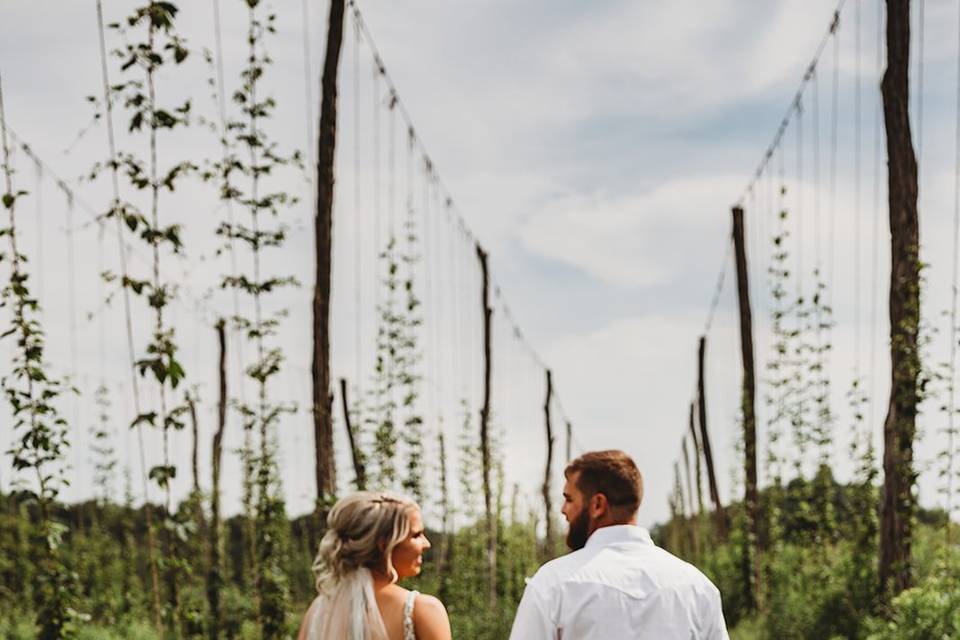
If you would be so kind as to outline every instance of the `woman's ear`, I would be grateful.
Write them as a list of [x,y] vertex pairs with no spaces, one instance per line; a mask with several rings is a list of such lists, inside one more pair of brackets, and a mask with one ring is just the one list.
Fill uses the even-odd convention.
[[381,553],[381,554],[385,554],[387,544],[386,540],[381,539],[377,541],[377,546]]

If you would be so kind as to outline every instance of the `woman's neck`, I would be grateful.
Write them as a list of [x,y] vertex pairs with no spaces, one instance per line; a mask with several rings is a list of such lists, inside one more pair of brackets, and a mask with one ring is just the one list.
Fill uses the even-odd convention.
[[373,587],[375,591],[379,591],[392,585],[394,582],[388,575],[382,572],[370,570],[373,580]]

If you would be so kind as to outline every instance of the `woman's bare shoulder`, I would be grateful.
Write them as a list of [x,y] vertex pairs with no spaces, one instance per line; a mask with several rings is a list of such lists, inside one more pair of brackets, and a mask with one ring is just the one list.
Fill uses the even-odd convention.
[[444,605],[439,599],[432,595],[418,594],[415,603],[413,614],[416,637],[420,640],[451,640],[451,631],[448,616]]

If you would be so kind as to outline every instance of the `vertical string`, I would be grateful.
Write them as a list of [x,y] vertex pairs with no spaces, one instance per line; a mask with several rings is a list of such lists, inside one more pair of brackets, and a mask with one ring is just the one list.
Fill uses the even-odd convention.
[[861,1],[857,0],[855,6],[855,81],[854,104],[854,222],[855,226],[854,241],[853,297],[854,317],[854,378],[859,384],[861,359],[860,326],[860,306],[861,292],[860,288],[861,268],[861,152]]
[[[119,184],[118,165],[112,114],[112,106],[102,10],[102,1],[98,0],[96,6],[97,10],[102,86],[107,129],[107,138],[111,170],[112,202],[113,207],[118,208],[122,206],[119,193]],[[135,353],[133,327],[129,291],[124,285],[121,289],[123,302],[129,366],[134,413],[137,418],[141,413],[140,393],[138,379],[135,367]],[[138,423],[136,428],[138,453],[144,503],[149,505],[150,498],[147,471],[145,447],[142,424]],[[127,259],[127,249],[124,238],[125,226],[117,210],[114,216],[117,231],[119,263],[123,279],[128,276]],[[155,608],[159,608],[156,603],[158,597],[154,594]],[[148,505],[146,515],[150,516],[150,510]]]
[[308,168],[307,175],[309,183],[313,183],[315,160],[316,140],[314,134],[314,102],[313,93],[314,83],[312,69],[312,59],[310,41],[310,33],[309,0],[302,0],[302,31],[304,66],[304,86],[305,108],[306,128],[308,144],[307,149]]
[[955,155],[954,178],[952,269],[950,324],[950,351],[948,389],[948,432],[946,505],[947,521],[946,532],[948,549],[952,542],[953,485],[955,445],[955,428],[954,424],[956,408],[955,397],[956,357],[957,352],[958,254],[960,252],[960,19],[958,21],[957,90],[955,124]]
[[[66,241],[68,301],[68,307],[70,343],[70,379],[72,385],[80,386],[78,363],[78,329],[76,311],[76,273],[74,219],[74,200],[72,194],[64,189],[66,201],[65,237]],[[78,394],[73,392],[71,399],[72,422],[71,429],[74,435],[74,445],[72,449],[76,466],[74,470],[76,477],[74,493],[78,502],[84,494],[86,483],[84,479],[88,475],[81,471],[83,443],[84,443],[83,430],[80,424],[80,406]]]
[[[223,57],[221,18],[219,0],[213,0],[216,74],[218,109],[221,143],[221,160],[224,165],[223,186],[227,187],[226,166],[229,160],[230,151],[227,137],[228,133]],[[234,319],[228,325],[233,344],[233,359],[237,362],[236,375],[241,405],[246,405],[245,383],[246,373],[244,362],[244,343],[237,320],[240,316],[239,288],[231,287],[231,294]],[[230,260],[231,278],[238,278],[238,268],[235,241],[231,232],[227,245]],[[233,230],[235,223],[235,217],[232,198],[226,198],[225,203],[229,225]]]
[[38,158],[34,158],[35,182],[35,207],[37,243],[36,256],[37,270],[36,268],[38,287],[37,291],[40,302],[40,312],[43,313],[45,297],[44,266],[43,238],[44,240],[43,225],[43,215],[44,211],[43,202],[43,168]]
[[[354,275],[354,302],[356,318],[355,343],[355,403],[362,403],[364,384],[363,376],[364,336],[363,293],[364,283],[362,231],[364,227],[362,220],[361,179],[361,151],[360,74],[361,32],[355,16],[351,11],[350,16],[354,28],[353,49],[353,110],[354,140],[353,191]],[[378,271],[374,269],[374,277]]]
[[[380,255],[384,248],[381,235],[381,206],[380,189],[381,185],[380,166],[381,161],[380,146],[380,84],[379,61],[375,58],[373,59],[372,82],[372,153],[373,157],[372,180],[374,226],[375,264],[380,265]],[[378,266],[374,283],[375,307],[379,311],[381,304],[381,294],[380,290],[382,271]]]
[[[924,81],[925,59],[925,0],[918,0],[918,46],[916,99],[917,147],[917,156],[918,176],[922,171],[924,138],[923,134],[924,118]],[[918,181],[918,200],[920,199],[922,179]]]
[[830,155],[830,219],[828,241],[828,291],[834,291],[835,277],[836,244],[835,240],[837,215],[836,211],[837,193],[837,177],[839,102],[839,58],[840,32],[838,28],[833,35],[833,56],[832,73]]
[[[876,423],[877,393],[877,384],[878,380],[876,355],[877,349],[877,341],[879,273],[879,232],[881,213],[880,188],[880,177],[881,155],[883,151],[881,143],[881,96],[877,91],[874,104],[873,185],[873,217],[871,251],[872,262],[871,275],[871,317],[870,340],[870,380],[869,409],[870,421],[868,433],[872,434]],[[878,87],[882,76],[883,18],[884,3],[877,2],[875,33],[875,73]]]

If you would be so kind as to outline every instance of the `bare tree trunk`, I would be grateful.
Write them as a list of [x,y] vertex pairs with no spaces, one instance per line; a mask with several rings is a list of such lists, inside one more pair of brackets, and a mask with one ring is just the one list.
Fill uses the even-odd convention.
[[219,347],[219,393],[217,430],[213,438],[211,466],[212,470],[211,499],[211,525],[209,531],[209,551],[210,559],[207,583],[207,596],[210,608],[210,622],[209,635],[212,640],[219,640],[223,623],[223,615],[221,607],[221,590],[223,583],[220,498],[220,478],[222,458],[222,445],[226,421],[228,400],[227,389],[226,342],[225,322],[221,319],[216,325]]
[[493,499],[490,481],[491,459],[489,439],[489,422],[491,407],[491,368],[492,362],[491,353],[492,331],[491,323],[493,310],[489,301],[489,277],[486,253],[478,243],[476,249],[482,273],[482,303],[484,338],[484,387],[483,404],[480,415],[480,439],[482,463],[482,478],[487,529],[489,586],[489,603],[492,608],[497,601],[497,575],[496,568],[497,524],[493,508]]
[[699,341],[698,358],[698,413],[701,436],[701,444],[707,468],[708,482],[711,499],[713,503],[717,533],[721,539],[726,538],[727,524],[726,514],[720,500],[714,464],[708,431],[706,408],[705,373],[705,352],[706,336],[702,336]]
[[691,402],[689,412],[689,428],[694,450],[695,467],[696,491],[698,502],[698,516],[702,516],[704,512],[704,506],[702,486],[702,465],[701,467],[702,452],[699,440],[695,426],[695,404]]
[[340,378],[340,384],[342,409],[350,448],[355,475],[355,486],[357,490],[363,491],[367,489],[366,472],[365,467],[361,452],[356,441],[356,437],[353,429],[349,407],[347,383],[346,379]]
[[331,402],[329,330],[332,237],[337,107],[337,78],[343,34],[344,12],[344,0],[331,0],[328,27],[326,52],[322,80],[322,91],[317,160],[317,192],[315,226],[316,264],[316,278],[313,302],[313,342],[312,387],[317,496],[316,515],[319,528],[325,527],[325,513],[335,494],[336,480]]
[[747,601],[751,607],[757,607],[759,603],[760,589],[759,552],[758,548],[760,515],[757,476],[755,393],[755,379],[751,308],[744,232],[743,211],[742,207],[734,207],[732,211],[733,225],[733,235],[736,263],[742,363],[743,369],[741,408],[743,424],[745,494],[744,499],[747,527],[744,557],[743,556]]
[[543,407],[544,413],[546,435],[547,453],[544,481],[542,487],[542,493],[545,509],[545,551],[544,556],[547,558],[551,557],[555,546],[553,524],[552,488],[551,486],[554,440],[552,428],[550,405],[551,407],[553,389],[551,372],[548,368],[546,372],[546,394]]
[[891,238],[891,266],[889,304],[891,368],[891,387],[888,411],[884,425],[884,483],[881,513],[879,573],[882,598],[888,600],[910,586],[912,530],[915,503],[912,491],[915,481],[913,454],[918,399],[920,294],[919,231],[917,204],[918,177],[909,118],[910,0],[887,0],[887,67],[881,84],[886,130],[888,161],[888,197]]

